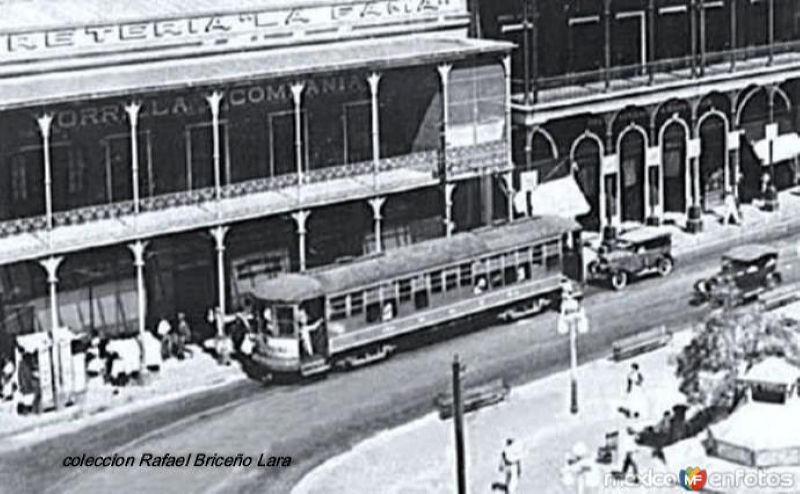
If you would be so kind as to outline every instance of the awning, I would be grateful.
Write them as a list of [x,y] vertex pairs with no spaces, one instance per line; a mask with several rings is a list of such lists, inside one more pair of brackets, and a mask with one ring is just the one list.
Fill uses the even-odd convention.
[[800,379],[800,369],[787,361],[782,357],[768,357],[768,358],[752,367],[740,380],[746,382],[781,384],[790,386],[795,383]]
[[764,166],[768,166],[772,163],[778,163],[784,161],[793,159],[800,154],[800,136],[796,133],[788,133],[777,136],[773,141],[772,160],[770,163],[769,148],[769,141],[765,139],[758,141],[753,144],[753,148],[756,155]]
[[569,175],[563,178],[548,181],[540,184],[532,190],[522,189],[515,198],[515,208],[521,201],[529,201],[531,215],[548,215],[574,218],[588,213],[592,210],[589,204],[573,176]]
[[299,46],[168,60],[21,75],[0,79],[0,110],[28,106],[34,106],[78,99],[123,96],[130,97],[131,93],[240,82],[259,79],[278,78],[365,68],[378,71],[384,69],[454,60],[482,54],[509,52],[514,45],[510,43],[480,39],[415,36],[397,36],[384,38],[339,42],[334,44]]

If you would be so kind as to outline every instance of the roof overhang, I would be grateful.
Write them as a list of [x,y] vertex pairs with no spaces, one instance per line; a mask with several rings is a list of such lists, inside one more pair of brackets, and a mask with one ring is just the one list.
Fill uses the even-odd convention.
[[394,36],[390,37],[341,42],[334,44],[300,46],[149,62],[20,75],[0,79],[0,110],[52,104],[83,99],[124,96],[151,91],[177,89],[194,86],[210,86],[273,78],[302,77],[319,73],[331,73],[362,68],[376,71],[401,67],[455,61],[481,55],[508,53],[515,46],[510,43],[468,38],[450,38],[438,36]]

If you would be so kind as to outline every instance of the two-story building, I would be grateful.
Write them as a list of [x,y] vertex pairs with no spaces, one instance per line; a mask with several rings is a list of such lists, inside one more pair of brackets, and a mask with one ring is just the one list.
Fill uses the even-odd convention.
[[103,0],[3,1],[0,19],[0,289],[6,333],[62,326],[88,331],[135,331],[138,323],[186,312],[197,328],[209,308],[229,305],[237,285],[282,271],[304,269],[489,223],[496,217],[506,217],[510,189],[511,43],[469,38],[470,17],[465,0],[246,0],[233,3],[220,0],[150,0],[109,4]]
[[696,231],[702,227],[702,211],[714,210],[729,193],[746,203],[771,184],[780,189],[794,186],[798,179],[797,156],[800,151],[796,105],[800,97],[800,4],[792,0],[504,0],[480,3],[481,35],[518,44],[513,56],[514,159],[524,188],[539,184],[531,194],[555,194],[560,190],[543,186],[554,178],[574,177],[592,208],[581,220],[588,229],[644,222],[674,221]]

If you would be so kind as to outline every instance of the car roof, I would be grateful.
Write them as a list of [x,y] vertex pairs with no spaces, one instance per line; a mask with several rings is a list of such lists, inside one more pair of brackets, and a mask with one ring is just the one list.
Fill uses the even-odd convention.
[[386,279],[404,276],[483,255],[551,238],[559,238],[562,233],[580,230],[580,225],[571,220],[553,216],[543,216],[520,220],[497,227],[456,234],[449,238],[439,238],[387,251],[379,255],[366,256],[348,263],[329,266],[302,273],[284,274],[273,279],[261,282],[247,291],[257,299],[286,302],[307,300],[326,294],[331,294],[376,283]]
[[726,253],[722,258],[741,262],[753,262],[765,256],[777,255],[777,249],[763,244],[748,244],[733,248]]
[[639,243],[664,237],[671,237],[672,233],[668,229],[657,227],[642,227],[624,233],[619,236],[619,240],[620,240],[632,243]]

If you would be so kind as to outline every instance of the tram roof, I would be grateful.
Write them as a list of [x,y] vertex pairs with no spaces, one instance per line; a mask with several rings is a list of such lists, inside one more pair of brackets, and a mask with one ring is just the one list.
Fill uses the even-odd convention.
[[386,279],[401,277],[455,263],[491,252],[503,250],[553,237],[565,232],[581,229],[577,223],[568,219],[548,216],[523,220],[497,227],[457,234],[449,238],[440,238],[389,251],[382,254],[356,260],[350,263],[331,266],[303,274],[288,274],[264,282],[251,289],[252,295],[263,300],[282,301],[300,301],[374,284]]

